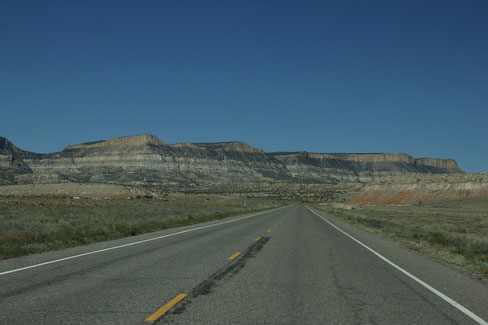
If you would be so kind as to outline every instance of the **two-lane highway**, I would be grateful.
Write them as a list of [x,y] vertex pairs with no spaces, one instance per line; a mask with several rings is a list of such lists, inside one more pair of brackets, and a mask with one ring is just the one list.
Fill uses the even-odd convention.
[[[475,324],[484,322],[488,314],[488,287],[483,283],[447,266],[353,228],[323,214],[317,214],[303,206],[292,206],[263,213],[164,231],[62,251],[24,257],[0,262],[0,324],[148,324],[152,323],[225,324],[302,324],[306,323],[321,324]],[[451,303],[431,290],[437,290],[460,306]],[[405,274],[401,269],[429,285],[431,289]]]

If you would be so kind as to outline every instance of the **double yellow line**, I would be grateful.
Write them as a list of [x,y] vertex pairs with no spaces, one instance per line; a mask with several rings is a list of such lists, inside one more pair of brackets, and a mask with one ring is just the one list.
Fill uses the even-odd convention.
[[[145,321],[152,322],[156,321],[158,319],[166,313],[173,307],[188,296],[187,294],[183,293],[181,293],[151,315],[145,319]],[[239,256],[242,252],[236,252],[229,257],[228,260],[232,260]],[[260,236],[254,239],[257,241],[259,241],[262,237]],[[271,228],[266,231],[271,232]],[[279,225],[275,224],[275,228]]]
[[[187,294],[183,293],[178,295],[166,304],[151,315],[145,319],[145,321],[152,322],[156,321],[158,319],[166,313],[173,307],[188,296]],[[232,260],[233,260],[241,254],[241,252],[236,252],[227,259]],[[255,239],[258,240],[262,237],[259,237]]]

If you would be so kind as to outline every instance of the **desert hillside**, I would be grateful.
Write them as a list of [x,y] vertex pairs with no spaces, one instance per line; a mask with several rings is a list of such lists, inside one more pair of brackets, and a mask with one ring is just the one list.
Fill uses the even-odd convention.
[[136,185],[196,187],[223,182],[272,182],[334,184],[342,182],[369,182],[384,176],[390,176],[416,174],[454,174],[462,173],[455,161],[450,159],[424,158],[416,158],[404,153],[334,154],[330,153],[288,152],[267,153],[262,150],[241,142],[197,143],[168,144],[152,135],[145,134],[66,146],[61,152],[38,154],[22,150],[5,138],[0,138],[0,185],[62,183],[98,183]]

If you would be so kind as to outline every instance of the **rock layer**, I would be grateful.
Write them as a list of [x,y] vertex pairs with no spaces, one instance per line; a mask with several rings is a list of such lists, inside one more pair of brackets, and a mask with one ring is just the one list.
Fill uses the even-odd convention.
[[49,154],[36,154],[19,149],[8,140],[0,137],[0,184],[25,184],[75,182],[84,183],[106,183],[136,185],[161,185],[193,187],[222,181],[245,182],[331,183],[346,182],[368,182],[383,176],[399,175],[415,173],[436,174],[462,172],[454,160],[446,159],[426,158],[416,159],[407,154],[328,154],[301,152],[283,153],[267,153],[262,150],[241,142],[201,143],[182,143],[170,145],[151,135],[139,135],[67,146],[63,151]]

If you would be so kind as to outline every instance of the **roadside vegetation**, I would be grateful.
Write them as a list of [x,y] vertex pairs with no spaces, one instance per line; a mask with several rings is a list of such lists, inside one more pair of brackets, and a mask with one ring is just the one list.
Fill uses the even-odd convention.
[[338,205],[316,205],[315,208],[329,213],[349,223],[369,231],[391,239],[413,249],[435,258],[467,268],[484,277],[488,277],[488,197],[467,198],[433,202],[412,205],[394,206],[356,206],[352,209],[347,209]]
[[[131,200],[117,199],[113,200],[58,198],[16,198],[0,197],[0,259],[8,258],[108,240],[159,230],[225,218],[231,216],[260,211],[284,205],[281,201],[267,199],[210,195],[170,194],[162,199],[139,198]],[[247,208],[243,207],[243,200],[247,200]]]

